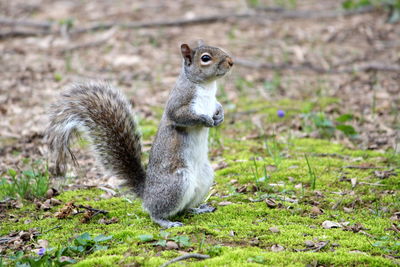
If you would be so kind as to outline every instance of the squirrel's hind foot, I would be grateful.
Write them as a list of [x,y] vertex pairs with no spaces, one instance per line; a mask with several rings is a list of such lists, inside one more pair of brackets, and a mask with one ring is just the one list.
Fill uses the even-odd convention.
[[160,219],[152,218],[153,221],[158,224],[162,227],[167,229],[168,228],[176,227],[180,227],[184,225],[183,223],[179,222],[174,222],[164,219]]
[[206,204],[203,204],[201,205],[197,208],[193,208],[189,209],[189,212],[193,214],[197,214],[208,213],[214,212],[216,209],[216,208]]

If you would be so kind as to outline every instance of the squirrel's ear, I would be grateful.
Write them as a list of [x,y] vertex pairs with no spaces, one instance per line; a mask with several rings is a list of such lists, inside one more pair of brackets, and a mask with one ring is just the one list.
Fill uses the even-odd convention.
[[182,44],[181,47],[181,53],[184,59],[186,64],[189,65],[192,63],[192,51],[188,44]]

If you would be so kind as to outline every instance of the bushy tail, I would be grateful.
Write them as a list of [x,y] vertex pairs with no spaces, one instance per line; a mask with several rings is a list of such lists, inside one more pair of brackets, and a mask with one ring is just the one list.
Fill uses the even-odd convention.
[[56,172],[60,174],[65,174],[67,160],[70,156],[74,162],[75,158],[70,148],[70,142],[77,133],[82,132],[89,138],[92,144],[97,158],[106,169],[118,177],[125,180],[137,195],[141,196],[143,191],[145,176],[145,171],[141,161],[141,148],[140,135],[133,117],[130,104],[120,91],[105,83],[98,82],[94,83],[75,84],[63,93],[58,101],[53,105],[50,120],[50,124],[46,132],[46,137],[51,151],[56,157]]

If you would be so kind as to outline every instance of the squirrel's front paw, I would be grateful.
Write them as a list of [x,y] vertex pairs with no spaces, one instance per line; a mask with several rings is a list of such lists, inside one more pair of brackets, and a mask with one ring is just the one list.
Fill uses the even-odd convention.
[[219,126],[224,120],[224,113],[221,105],[221,108],[217,109],[216,113],[213,115],[214,125],[215,126]]
[[204,126],[207,127],[213,127],[214,125],[214,119],[206,115],[201,115],[201,120]]

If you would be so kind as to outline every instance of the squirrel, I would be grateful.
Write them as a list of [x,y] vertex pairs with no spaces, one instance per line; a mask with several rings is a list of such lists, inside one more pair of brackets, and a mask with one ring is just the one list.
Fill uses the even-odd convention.
[[67,159],[71,158],[76,164],[76,159],[69,147],[74,136],[79,133],[85,134],[91,142],[96,158],[106,170],[117,177],[123,179],[136,195],[142,199],[144,209],[149,213],[152,220],[164,228],[182,226],[182,222],[174,222],[167,219],[181,212],[188,211],[197,214],[215,211],[214,207],[205,204],[198,206],[204,199],[214,181],[214,173],[208,158],[208,136],[209,128],[218,126],[224,121],[224,112],[220,103],[216,100],[217,80],[225,75],[233,65],[233,59],[222,49],[200,43],[193,49],[187,44],[182,44],[180,48],[182,57],[182,68],[175,86],[170,93],[149,156],[149,160],[146,171],[141,158],[141,136],[131,110],[131,105],[120,91],[104,82],[90,82],[74,84],[67,89],[53,106],[49,124],[45,134],[50,151],[56,157],[55,168],[57,174],[65,174]]

